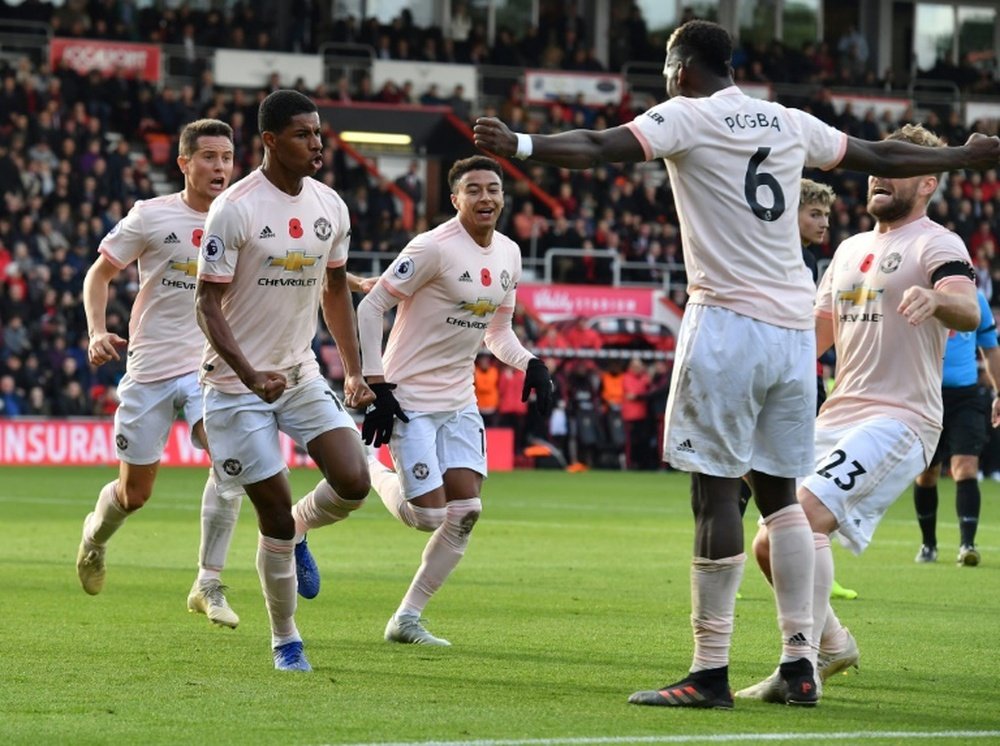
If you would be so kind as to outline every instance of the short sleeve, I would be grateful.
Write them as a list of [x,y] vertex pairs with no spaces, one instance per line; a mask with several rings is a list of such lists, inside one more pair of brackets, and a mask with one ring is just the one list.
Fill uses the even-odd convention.
[[98,249],[114,266],[120,270],[138,259],[146,251],[147,241],[143,228],[142,209],[143,201],[135,204],[126,216],[119,221],[103,239]]
[[787,109],[789,116],[793,118],[803,135],[802,141],[806,149],[806,155],[805,166],[829,170],[838,165],[846,153],[847,141],[847,135],[841,131],[828,125],[812,115],[796,109]]
[[[929,281],[937,270],[945,264],[960,262],[968,265],[970,275],[973,271],[967,248],[958,235],[950,231],[939,230],[932,234],[923,246],[920,256],[922,267]],[[973,284],[971,277],[959,274],[950,274],[933,283],[935,288],[957,281]]]
[[977,347],[984,349],[992,349],[998,346],[997,328],[994,316],[988,301],[983,293],[977,293],[981,316],[980,324],[977,330]]
[[384,283],[392,294],[398,297],[409,297],[422,286],[433,280],[440,272],[440,250],[436,243],[427,239],[427,234],[423,234],[410,242],[382,275],[380,282]]
[[333,241],[327,264],[327,268],[337,268],[347,263],[351,234],[351,225],[349,211],[343,200],[335,195],[333,207],[337,222],[337,231],[333,237]]
[[198,263],[198,278],[211,282],[231,282],[234,277],[239,251],[246,239],[246,230],[242,212],[237,206],[228,200],[217,200],[211,206],[206,220]]
[[647,161],[659,158],[672,158],[688,148],[682,144],[685,134],[690,135],[693,124],[691,110],[682,97],[662,102],[644,112],[626,125],[638,139],[642,147]]

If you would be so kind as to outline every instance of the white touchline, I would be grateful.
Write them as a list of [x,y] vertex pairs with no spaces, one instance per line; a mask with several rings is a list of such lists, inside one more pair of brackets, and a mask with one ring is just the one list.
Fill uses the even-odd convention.
[[952,731],[879,731],[800,733],[748,733],[657,736],[579,737],[529,739],[490,739],[459,741],[372,742],[351,744],[327,744],[323,746],[583,746],[609,744],[666,744],[717,743],[806,741],[814,743],[828,741],[876,741],[890,739],[971,739],[1000,738],[1000,730],[976,731]]

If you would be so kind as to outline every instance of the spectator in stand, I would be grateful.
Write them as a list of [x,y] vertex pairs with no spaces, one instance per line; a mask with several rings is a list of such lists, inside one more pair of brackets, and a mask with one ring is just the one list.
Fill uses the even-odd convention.
[[7,418],[18,417],[27,414],[28,407],[27,403],[17,390],[15,379],[12,375],[6,374],[0,377],[0,418]]
[[624,371],[621,362],[617,360],[612,360],[600,376],[600,393],[605,412],[612,410],[620,411],[625,398],[624,385]]
[[490,353],[480,352],[475,359],[474,382],[475,395],[479,412],[486,426],[491,427],[497,425],[500,395],[499,390],[499,372]]
[[621,415],[625,426],[626,446],[626,463],[629,468],[647,469],[652,467],[650,448],[649,412],[648,399],[651,387],[650,375],[643,362],[639,357],[633,357],[622,379],[623,398],[621,408]]
[[523,371],[501,363],[498,382],[499,403],[498,408],[498,423],[500,427],[506,427],[513,430],[515,454],[520,454],[525,447],[526,421],[529,410],[528,403],[522,400],[525,375]]
[[571,349],[580,350],[599,350],[602,346],[602,340],[600,334],[594,329],[589,326],[587,318],[580,316],[574,319],[573,324],[570,328],[566,330],[564,336],[566,343]]

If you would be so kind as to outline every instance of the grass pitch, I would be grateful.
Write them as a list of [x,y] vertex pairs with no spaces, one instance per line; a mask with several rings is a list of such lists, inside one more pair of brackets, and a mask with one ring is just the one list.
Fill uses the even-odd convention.
[[[738,700],[735,711],[678,711],[627,705],[631,691],[669,683],[685,673],[691,657],[688,578],[692,530],[686,476],[678,474],[520,472],[492,476],[485,487],[485,510],[463,562],[426,610],[430,630],[453,641],[452,649],[432,649],[383,643],[381,631],[413,576],[426,538],[392,520],[375,496],[348,521],[309,535],[324,581],[318,599],[299,602],[297,618],[314,674],[277,673],[272,669],[267,622],[254,563],[257,530],[251,505],[245,502],[224,578],[241,623],[237,631],[212,627],[203,616],[186,613],[186,596],[196,572],[202,469],[162,469],[151,502],[125,524],[109,545],[107,583],[101,596],[89,597],[79,588],[74,565],[82,522],[113,469],[3,469],[0,473],[0,590],[7,629],[0,666],[0,744],[350,744],[444,742],[493,744],[774,742],[817,743],[1000,743],[998,631],[1000,624],[1000,485],[983,481],[982,566],[962,569],[953,564],[957,541],[952,483],[943,481],[939,528],[940,560],[935,566],[913,564],[920,541],[909,494],[898,500],[861,559],[835,549],[838,580],[862,595],[834,605],[862,647],[862,670],[829,682],[821,706],[810,711]],[[751,560],[741,589],[731,667],[733,689],[752,683],[774,670],[779,647],[772,595]],[[314,486],[318,472],[296,470],[291,477],[297,497]],[[756,527],[747,516],[748,543]]]

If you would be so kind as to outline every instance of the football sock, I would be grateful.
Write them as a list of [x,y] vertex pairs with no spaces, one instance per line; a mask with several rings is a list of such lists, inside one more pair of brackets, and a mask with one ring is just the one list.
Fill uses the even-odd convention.
[[120,504],[117,495],[118,479],[105,485],[100,492],[94,510],[87,522],[84,533],[89,541],[98,545],[104,545],[117,530],[122,526],[129,514]]
[[827,620],[828,615],[833,617],[833,613],[830,603],[830,593],[834,577],[834,564],[829,535],[817,532],[813,534],[815,550],[813,613],[810,660],[815,670],[820,642]]
[[445,519],[429,538],[422,555],[422,562],[397,610],[398,614],[420,614],[434,594],[442,585],[464,555],[473,528],[482,510],[482,504],[479,497],[451,501],[447,502]]
[[922,543],[927,546],[936,548],[936,516],[938,504],[938,491],[936,486],[930,487],[923,487],[914,483],[913,493],[917,519],[922,535]]
[[269,617],[272,635],[272,647],[290,641],[300,639],[294,620],[297,600],[297,583],[295,565],[293,554],[294,540],[277,539],[259,534],[256,563]]
[[210,474],[204,486],[201,507],[201,536],[199,554],[199,568],[198,581],[218,579],[225,563],[237,521],[242,501],[242,494],[228,500],[219,495],[214,476]]
[[828,604],[819,643],[819,648],[825,652],[838,652],[844,650],[847,645],[848,639],[846,630],[835,613],[830,605]]
[[977,531],[981,505],[981,494],[977,478],[956,481],[956,507],[960,532],[960,544],[965,545],[974,545]]
[[746,555],[742,553],[736,556],[714,560],[698,557],[692,558],[691,573],[691,587],[692,605],[691,622],[694,639],[694,654],[692,664],[689,670],[693,673],[728,666],[728,657],[732,634],[736,593],[742,578]]
[[298,540],[309,530],[341,521],[349,517],[350,513],[358,509],[364,504],[365,500],[347,500],[338,495],[326,480],[322,479],[311,492],[307,494],[294,505],[292,509],[296,533]]
[[770,563],[778,616],[778,623],[782,636],[782,652],[780,662],[785,663],[810,656],[810,643],[813,618],[814,571],[816,552],[813,534],[801,505],[795,503],[773,513],[764,519],[770,539]]

